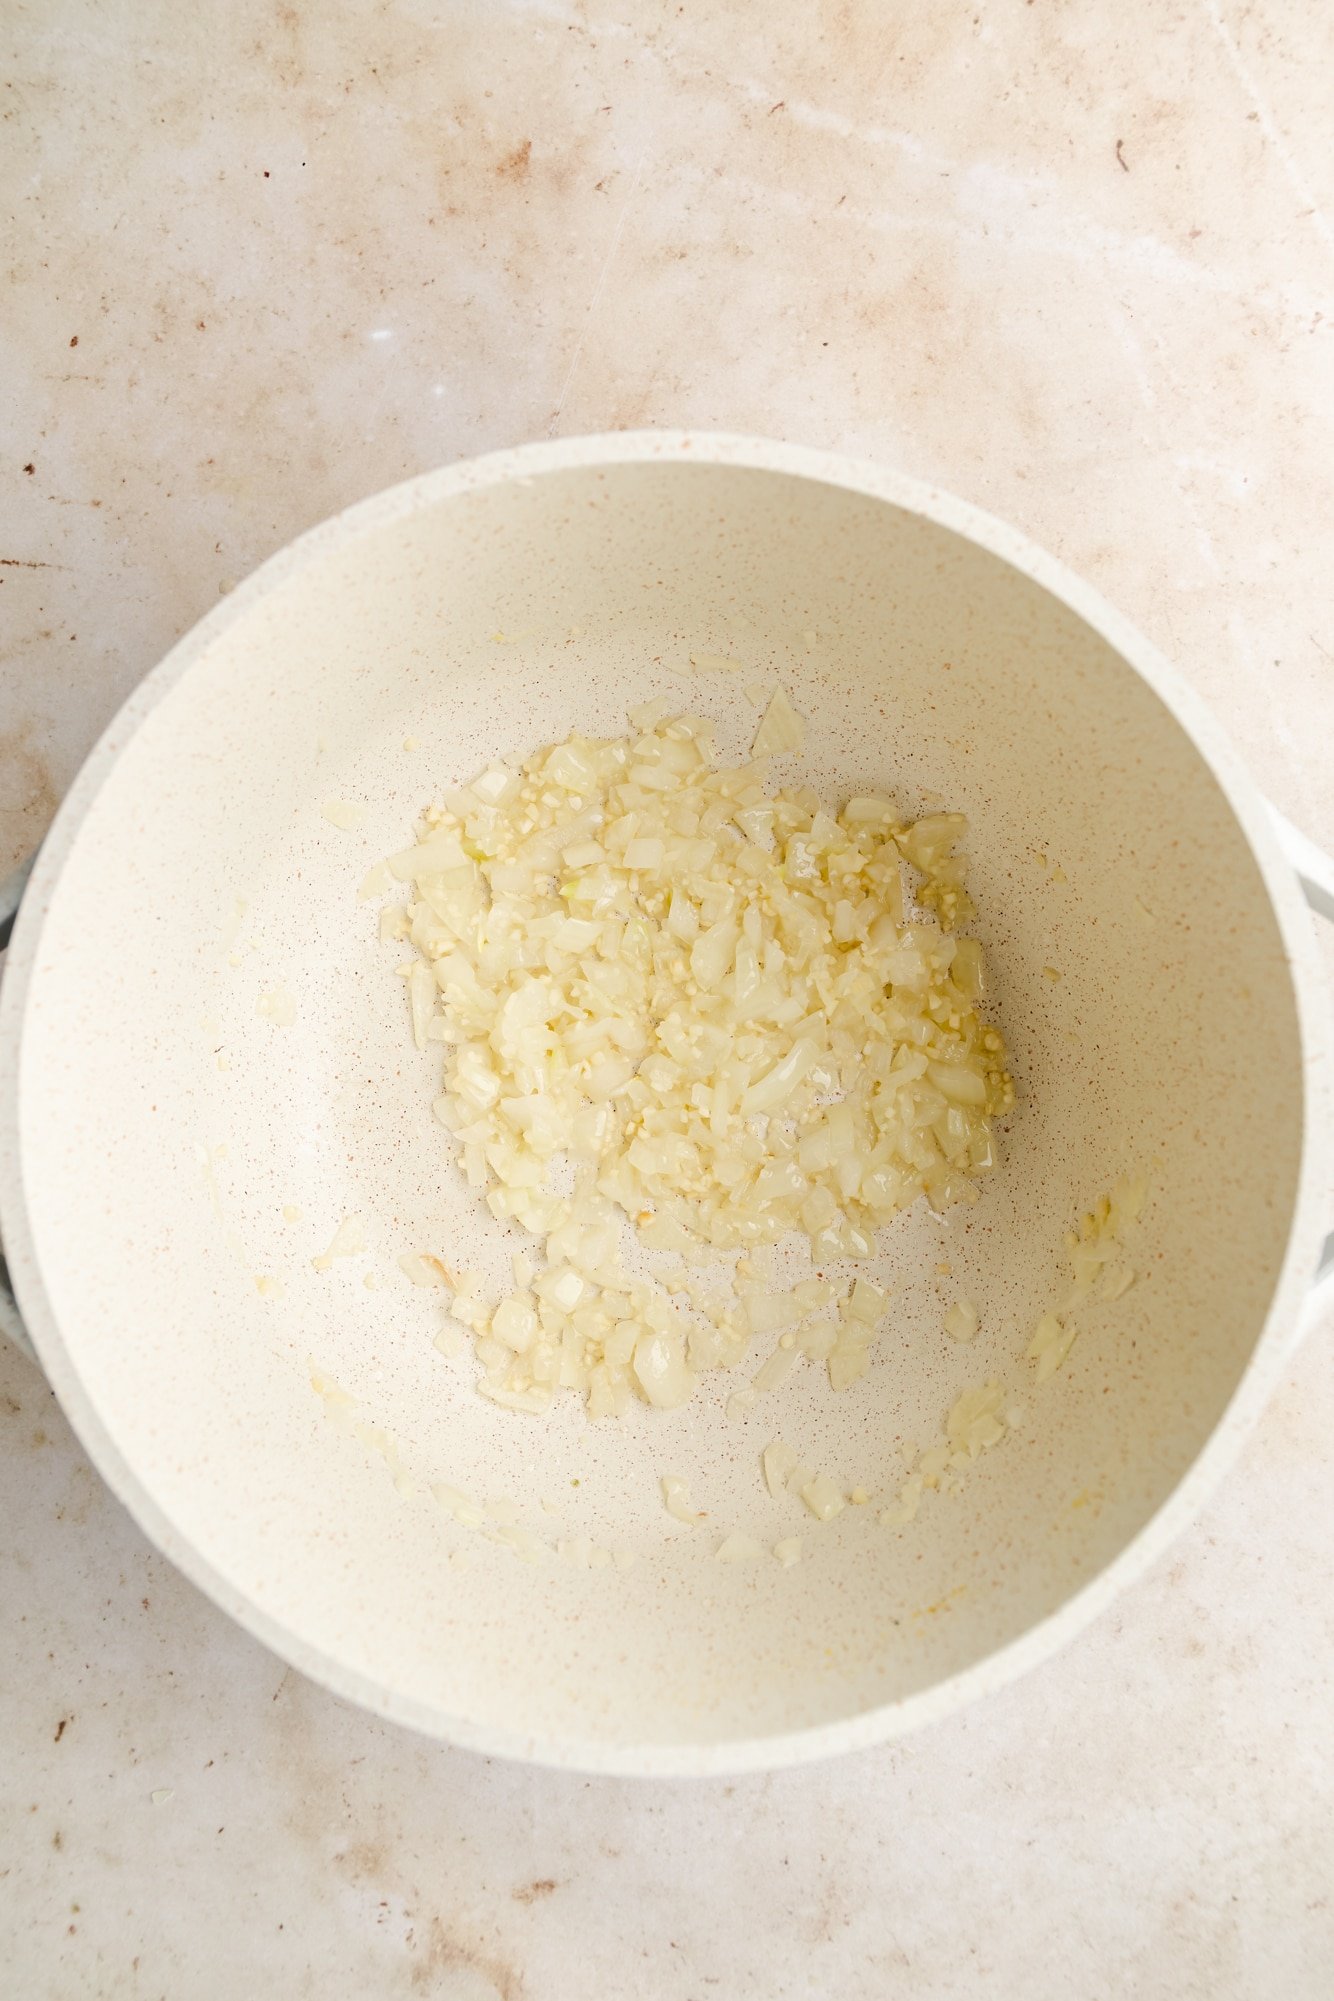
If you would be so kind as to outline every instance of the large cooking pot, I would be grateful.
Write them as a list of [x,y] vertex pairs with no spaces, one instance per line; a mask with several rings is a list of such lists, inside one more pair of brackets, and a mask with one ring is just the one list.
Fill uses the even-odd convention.
[[[1006,526],[894,474],[788,446],[700,434],[649,433],[547,443],[438,471],[356,506],[278,554],[188,635],[136,691],[89,758],[43,845],[17,917],[0,1003],[0,1223],[21,1324],[88,1453],[151,1539],[213,1599],[296,1667],[384,1715],[485,1751],[579,1768],[662,1774],[774,1766],[885,1738],[991,1690],[1073,1634],[1156,1557],[1228,1465],[1314,1301],[1329,1150],[1329,1032],[1304,896],[1334,913],[1334,869],[1270,812],[1213,720],[1148,644],[1080,582]],[[439,1056],[412,1048],[396,965],[356,887],[372,862],[405,843],[423,803],[494,757],[582,730],[619,734],[627,704],[657,694],[718,717],[723,744],[739,751],[754,720],[732,677],[692,673],[689,655],[727,655],[784,684],[808,723],[808,779],[828,797],[885,788],[911,809],[937,797],[970,816],[973,889],[1020,1098],[979,1204],[939,1220],[921,1206],[884,1233],[876,1275],[896,1292],[871,1373],[840,1396],[809,1366],[748,1416],[727,1417],[728,1378],[708,1377],[688,1407],[590,1426],[573,1395],[541,1420],[498,1409],[473,1392],[474,1361],[437,1351],[438,1302],[400,1275],[396,1256],[426,1246],[495,1267],[512,1246],[452,1169],[432,1110]],[[806,1534],[800,1564],[718,1564],[715,1537],[664,1512],[659,1479],[679,1473],[710,1522],[769,1541],[802,1528],[762,1487],[757,1455],[776,1430],[847,1483],[893,1492],[903,1438],[930,1439],[959,1390],[995,1375],[1027,1410],[1024,1423],[902,1529],[859,1507]],[[1092,1312],[1064,1367],[1039,1389],[1024,1345],[1061,1280],[1064,1232],[1105,1189],[1142,1167],[1151,1177],[1131,1291]],[[631,1569],[527,1561],[446,1513],[429,1491],[441,1482],[499,1499],[541,1538],[630,1549]],[[985,1311],[970,1347],[942,1335],[940,1262]],[[313,1269],[343,1216],[366,1218],[367,1252]],[[332,797],[367,807],[352,831],[321,810]]]

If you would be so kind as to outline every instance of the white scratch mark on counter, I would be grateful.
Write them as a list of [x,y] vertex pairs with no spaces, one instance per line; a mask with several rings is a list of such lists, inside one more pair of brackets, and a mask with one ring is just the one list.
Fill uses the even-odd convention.
[[1328,249],[1334,253],[1334,233],[1317,200],[1315,194],[1277,125],[1265,97],[1249,71],[1236,42],[1223,19],[1218,0],[1205,0],[1204,11],[1239,84],[1252,106],[1266,138],[1276,154],[1291,187],[1303,204],[1318,233]]

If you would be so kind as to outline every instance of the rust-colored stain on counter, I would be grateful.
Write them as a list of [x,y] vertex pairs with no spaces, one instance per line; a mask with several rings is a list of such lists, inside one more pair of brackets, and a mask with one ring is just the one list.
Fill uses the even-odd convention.
[[532,144],[531,139],[525,138],[520,145],[501,159],[496,168],[497,176],[505,179],[520,180],[526,177],[530,170]]

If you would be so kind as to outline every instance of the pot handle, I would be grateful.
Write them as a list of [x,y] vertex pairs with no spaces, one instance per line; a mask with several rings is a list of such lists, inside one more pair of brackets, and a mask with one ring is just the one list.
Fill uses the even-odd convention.
[[[36,1365],[37,1358],[18,1309],[3,1251],[0,1243],[0,1330]],[[0,884],[0,953],[7,948],[21,899],[36,858],[35,851],[17,866]]]
[[[1334,924],[1334,861],[1270,803],[1268,810],[1280,847],[1295,872],[1307,902],[1314,914]],[[1294,1347],[1334,1299],[1334,1231],[1326,1237],[1313,1284],[1294,1336]],[[20,1314],[0,1244],[0,1329],[33,1363],[38,1361]],[[24,890],[36,858],[36,850],[0,883],[0,953],[7,947]]]
[[35,851],[20,863],[0,884],[0,952],[7,948],[23,893],[39,852]]
[[[1294,870],[1308,905],[1317,916],[1334,925],[1334,861],[1275,807],[1269,803],[1270,820],[1284,855]],[[1334,1302],[1334,1231],[1325,1238],[1314,1282],[1298,1321],[1292,1343],[1294,1348]]]

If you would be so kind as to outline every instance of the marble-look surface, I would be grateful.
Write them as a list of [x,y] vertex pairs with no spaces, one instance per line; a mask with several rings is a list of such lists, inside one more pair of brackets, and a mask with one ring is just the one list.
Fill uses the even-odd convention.
[[[298,531],[355,498],[439,461],[536,436],[661,422],[759,431],[876,456],[1006,515],[1090,578],[1161,645],[1228,724],[1262,782],[1310,834],[1334,844],[1334,632],[1328,600],[1334,277],[1329,129],[1334,17],[1315,0],[972,0],[660,4],[441,0],[181,9],[164,0],[11,0],[0,8],[0,178],[5,280],[0,351],[0,866],[33,844],[93,738],[133,683],[227,586]],[[157,1559],[93,1476],[38,1375],[1,1351],[0,1991],[21,2001],[84,1996],[575,2001],[636,1991],[667,2000],[978,1996],[1313,2001],[1334,1989],[1334,1447],[1334,1357],[1327,1327],[1307,1343],[1236,1472],[1176,1552],[1063,1657],[979,1709],[896,1748],[776,1779],[642,1787],[488,1765],[373,1722],[286,1672]]]

